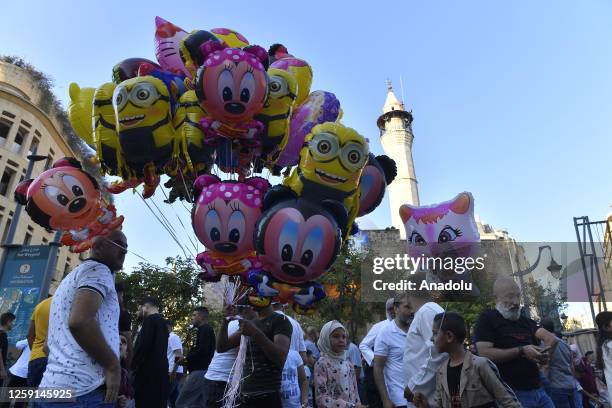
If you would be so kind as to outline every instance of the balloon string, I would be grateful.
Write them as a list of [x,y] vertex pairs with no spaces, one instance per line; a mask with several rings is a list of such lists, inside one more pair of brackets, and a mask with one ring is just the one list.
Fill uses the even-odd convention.
[[[193,230],[189,231],[187,229],[176,211],[176,210],[172,204],[169,204],[170,206],[173,210],[176,217],[186,234],[187,239],[188,239],[196,252],[197,253],[198,252],[198,248],[196,244],[192,238],[191,234],[193,233]],[[168,200],[169,200],[168,196],[164,189],[162,187],[161,189],[167,201]]]
[[[167,225],[171,228],[174,233],[174,235],[178,238],[179,234],[178,233],[174,228],[172,224],[165,215],[163,211],[160,208],[154,199],[154,197],[151,197],[153,205],[155,206],[159,213],[165,221]],[[190,255],[195,258],[195,254],[191,251],[187,245],[183,246],[188,248],[186,249],[188,250]],[[187,237],[191,242],[191,240],[188,234]],[[182,227],[186,230],[184,226]]]
[[186,258],[189,258],[185,250],[177,238],[172,232],[162,221],[157,215],[148,203],[143,197],[140,193],[139,191],[135,190],[138,195],[145,204],[149,210],[154,216],[157,220],[166,230],[177,244],[179,247],[183,252]]

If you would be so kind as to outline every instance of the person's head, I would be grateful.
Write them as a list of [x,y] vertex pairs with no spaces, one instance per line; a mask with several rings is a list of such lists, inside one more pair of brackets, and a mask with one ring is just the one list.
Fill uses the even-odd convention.
[[598,346],[597,351],[596,364],[599,369],[604,369],[603,356],[603,346],[607,341],[612,340],[612,311],[603,311],[598,314],[595,319],[595,323],[597,327],[598,331],[597,340]]
[[159,313],[161,306],[160,302],[157,298],[151,297],[145,297],[140,301],[138,314],[141,319],[151,315]]
[[126,236],[119,230],[114,230],[105,236],[97,236],[92,240],[91,257],[105,264],[114,272],[121,270],[123,266],[128,245]]
[[208,322],[208,320],[209,312],[207,308],[203,306],[198,306],[193,310],[192,315],[192,322],[193,326],[198,327],[199,327]]
[[167,329],[169,333],[173,331],[174,323],[174,322],[170,320],[166,320],[166,323]]
[[394,306],[395,314],[395,320],[398,320],[405,325],[410,325],[414,317],[414,312],[411,305],[409,301],[409,297],[408,292],[405,292],[395,298]]
[[585,354],[585,356],[590,363],[592,364],[594,361],[594,352],[592,351],[587,351]]
[[316,343],[318,339],[318,332],[316,328],[312,326],[311,326],[306,329],[306,337],[311,341]]
[[348,339],[348,333],[342,324],[338,320],[333,320],[328,322],[322,327],[317,344],[318,347],[322,354],[328,355],[331,359],[343,360],[345,359],[346,351],[348,344],[347,337]]
[[496,308],[505,319],[514,321],[519,320],[521,311],[520,304],[521,306],[521,292],[519,287],[513,279],[506,277],[500,277],[495,282],[493,288],[494,294],[496,301]]
[[426,276],[422,273],[416,273],[408,278],[408,281],[413,283],[415,290],[410,290],[408,293],[408,300],[415,314],[419,309],[425,304],[433,300],[430,292],[425,289],[420,289],[423,281],[426,281]]
[[123,282],[116,282],[115,284],[115,288],[120,306],[123,307],[124,297],[125,288]]
[[120,336],[120,356],[123,360],[124,359],[127,357],[127,339],[125,336],[121,335]]
[[0,327],[2,327],[5,331],[9,331],[13,328],[16,317],[13,313],[9,312],[7,312],[0,315]]
[[385,308],[387,319],[387,320],[391,320],[395,319],[395,312],[394,303],[395,299],[394,298],[390,298],[386,300]]
[[449,352],[461,347],[466,336],[466,326],[464,318],[459,314],[452,312],[438,313],[434,318],[434,322],[432,328],[432,341],[438,353]]

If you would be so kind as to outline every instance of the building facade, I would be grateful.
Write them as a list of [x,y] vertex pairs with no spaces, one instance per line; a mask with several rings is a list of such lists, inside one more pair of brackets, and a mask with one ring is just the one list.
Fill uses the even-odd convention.
[[[17,204],[13,197],[16,185],[24,179],[29,162],[27,156],[35,150],[37,155],[47,155],[49,160],[37,162],[33,169],[33,177],[41,173],[57,159],[67,156],[76,156],[60,132],[61,127],[57,120],[43,111],[41,107],[44,102],[42,93],[28,71],[10,63],[0,61],[0,226],[1,242],[5,243]],[[31,221],[26,212],[22,210],[12,244],[46,245],[53,241],[55,233],[48,231]],[[51,284],[52,293],[65,274],[79,263],[79,255],[69,252],[68,247],[60,247],[55,274]]]

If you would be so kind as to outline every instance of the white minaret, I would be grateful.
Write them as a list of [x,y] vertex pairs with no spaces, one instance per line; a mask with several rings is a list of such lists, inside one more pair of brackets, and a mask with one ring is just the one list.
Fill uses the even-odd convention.
[[381,143],[386,155],[393,159],[397,166],[397,176],[388,188],[392,225],[400,231],[401,239],[405,239],[405,230],[399,214],[399,208],[403,204],[419,205],[419,199],[418,190],[412,155],[412,143],[414,138],[411,127],[412,119],[412,114],[404,109],[404,104],[398,100],[393,91],[390,81],[387,81],[388,92],[383,109],[383,113],[376,122],[380,130]]

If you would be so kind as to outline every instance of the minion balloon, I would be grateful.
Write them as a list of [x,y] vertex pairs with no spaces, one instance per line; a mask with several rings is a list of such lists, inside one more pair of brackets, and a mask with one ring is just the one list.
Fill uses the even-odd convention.
[[113,103],[122,154],[126,164],[134,178],[143,179],[145,186],[145,198],[151,196],[159,183],[159,174],[167,163],[172,159],[175,153],[175,133],[172,121],[169,92],[163,81],[151,76],[143,76],[129,79],[121,83],[115,88],[113,96]]
[[103,84],[97,88],[93,96],[92,120],[94,133],[93,137],[98,159],[104,172],[112,175],[127,176],[124,172],[124,167],[121,162],[119,138],[116,128],[115,112],[112,103],[112,99],[116,84],[111,82]]
[[269,78],[269,97],[262,110],[259,114],[255,115],[255,119],[263,123],[264,129],[261,135],[262,143],[262,156],[267,164],[272,164],[286,144],[289,133],[289,122],[296,100],[298,86],[296,80],[291,72],[270,67],[267,71]]
[[367,140],[353,129],[334,122],[327,122],[315,126],[305,138],[305,144],[300,153],[300,161],[298,167],[293,170],[290,176],[283,181],[283,185],[287,186],[300,196],[317,201],[328,199],[338,201],[344,205],[349,215],[346,231],[350,231],[352,225],[358,211],[359,203],[358,187],[361,174],[368,160],[369,149]]

